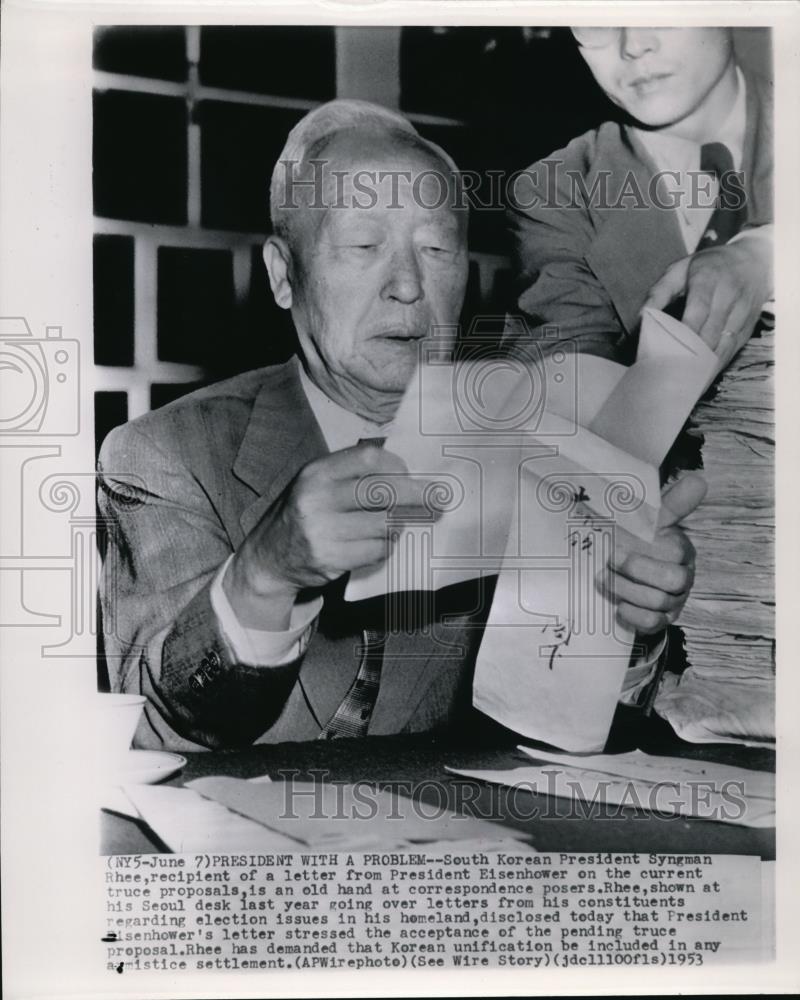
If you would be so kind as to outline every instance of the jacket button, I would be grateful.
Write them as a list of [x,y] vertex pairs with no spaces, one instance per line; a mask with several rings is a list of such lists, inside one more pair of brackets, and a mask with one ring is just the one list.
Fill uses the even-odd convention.
[[196,692],[201,692],[205,686],[206,678],[202,672],[198,671],[189,680],[190,687]]
[[221,665],[219,657],[216,651],[213,651],[209,653],[207,662],[209,670],[213,673],[215,673],[220,669]]

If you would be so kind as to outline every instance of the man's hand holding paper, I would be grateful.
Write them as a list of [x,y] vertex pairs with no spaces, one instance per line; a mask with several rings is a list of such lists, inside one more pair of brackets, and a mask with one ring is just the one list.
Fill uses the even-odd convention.
[[[387,509],[411,512],[423,508],[422,498],[428,482],[409,475],[404,460],[373,443],[339,450],[307,464],[285,490],[280,502],[257,524],[231,562],[224,580],[225,591],[238,618],[244,625],[250,621],[263,627],[265,622],[275,630],[287,629],[292,608],[301,589],[318,588],[354,569],[384,564],[393,538],[386,533]],[[382,487],[390,482],[391,490]]]
[[677,619],[689,595],[694,579],[694,546],[678,524],[702,502],[706,492],[706,482],[699,474],[688,474],[663,492],[656,537],[649,543],[623,531],[615,532],[615,548],[608,566],[598,577],[598,584],[602,592],[617,604],[616,619],[620,625],[646,635],[657,634]]
[[[521,734],[574,751],[598,750],[604,746],[638,633],[655,633],[680,612],[691,578],[692,552],[676,523],[700,503],[706,487],[693,475],[665,494],[666,510],[662,507],[657,469],[696,401],[718,369],[719,358],[689,329],[661,313],[645,312],[636,363],[626,370],[600,359],[580,357],[579,396],[585,399],[584,384],[594,385],[591,406],[581,410],[575,432],[558,441],[558,454],[527,466],[518,497],[519,534],[515,553],[525,558],[520,570],[507,561],[500,575],[476,670],[473,699],[478,708]],[[596,575],[607,570],[611,560],[613,575],[603,582],[614,585],[604,593],[597,590]]]

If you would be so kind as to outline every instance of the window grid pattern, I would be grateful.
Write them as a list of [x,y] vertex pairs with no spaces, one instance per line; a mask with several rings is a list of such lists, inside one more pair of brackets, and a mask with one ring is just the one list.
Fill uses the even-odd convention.
[[[235,218],[224,227],[203,220],[221,213],[209,204],[218,165],[213,160],[203,163],[204,143],[211,146],[207,110],[210,106],[232,117],[246,108],[255,113],[301,116],[322,101],[288,95],[273,95],[202,83],[202,29],[198,25],[182,28],[186,62],[184,79],[165,79],[102,68],[94,69],[94,95],[138,95],[184,102],[186,135],[174,139],[186,143],[185,204],[166,206],[171,217],[184,216],[186,223],[138,220],[124,206],[98,213],[98,194],[98,143],[103,139],[103,122],[95,115],[95,274],[114,274],[113,267],[97,257],[121,239],[132,244],[132,289],[124,288],[118,296],[111,287],[104,296],[110,307],[97,310],[95,386],[102,400],[112,398],[125,405],[97,406],[96,438],[99,442],[124,413],[130,420],[148,411],[156,402],[180,394],[181,389],[286,357],[288,337],[285,329],[277,339],[280,347],[275,356],[244,351],[239,365],[224,370],[203,355],[173,361],[174,351],[164,351],[159,343],[159,292],[162,303],[181,290],[163,286],[167,278],[163,260],[180,251],[229,255],[229,262],[216,261],[232,275],[232,299],[213,303],[212,313],[236,326],[239,343],[273,338],[271,332],[259,329],[261,322],[271,326],[287,321],[271,303],[266,275],[260,263],[260,248],[268,232],[266,222],[239,229]],[[333,97],[382,97],[385,103],[399,103],[400,77],[400,28],[334,30],[336,69]],[[505,273],[508,260],[499,251],[471,253],[470,295],[473,306],[490,301],[498,286],[498,272]],[[384,80],[375,80],[373,63],[358,60],[359,31],[381,31],[365,41],[379,44]],[[418,127],[458,131],[464,126],[459,118],[422,112],[409,115]],[[132,361],[123,348],[116,351],[121,360],[113,364],[115,338],[130,337],[128,326],[133,325]],[[264,211],[268,200],[269,166],[265,164],[262,178]],[[222,352],[230,345],[228,328],[217,330]],[[124,122],[115,122],[115,136],[128,125]],[[258,309],[251,308],[255,288],[258,293]],[[181,70],[170,69],[163,75],[181,76]],[[279,150],[286,128],[275,139]],[[214,281],[214,288],[224,288],[226,282]],[[142,45],[152,44],[152,39],[142,36]],[[148,139],[146,121],[141,141]],[[125,185],[118,184],[123,202]],[[215,331],[201,330],[206,339]],[[191,344],[191,329],[183,337]]]

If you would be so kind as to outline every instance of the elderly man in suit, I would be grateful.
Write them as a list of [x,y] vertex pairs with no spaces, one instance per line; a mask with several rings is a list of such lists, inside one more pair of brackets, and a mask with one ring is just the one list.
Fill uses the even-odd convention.
[[509,214],[517,276],[517,305],[534,329],[558,328],[560,338],[576,340],[580,350],[625,361],[632,358],[642,306],[670,309],[728,362],[748,338],[764,305],[772,294],[772,119],[770,83],[736,65],[730,28],[593,28],[572,29],[580,51],[606,95],[625,112],[625,122],[606,122],[528,169],[515,182]]
[[[388,602],[397,615],[387,622],[387,601],[344,602],[343,584],[349,571],[381,562],[387,553],[386,510],[360,506],[356,488],[366,475],[401,475],[397,507],[419,507],[422,487],[381,443],[417,362],[419,342],[432,328],[457,324],[467,273],[466,212],[450,197],[457,182],[453,162],[398,114],[361,102],[334,102],[314,110],[292,131],[271,182],[273,230],[263,254],[275,301],[292,312],[300,357],[205,388],[112,432],[101,449],[100,509],[111,529],[102,587],[112,689],[145,693],[149,699],[135,745],[194,749],[270,742],[420,731],[470,723],[472,671],[493,581],[442,588],[429,602]],[[614,570],[620,617],[644,634],[657,633],[678,614],[692,582],[692,550],[679,527],[664,527],[649,550],[617,554]],[[698,483],[689,481],[666,497],[673,522],[698,503]],[[642,663],[630,672],[640,680]]]

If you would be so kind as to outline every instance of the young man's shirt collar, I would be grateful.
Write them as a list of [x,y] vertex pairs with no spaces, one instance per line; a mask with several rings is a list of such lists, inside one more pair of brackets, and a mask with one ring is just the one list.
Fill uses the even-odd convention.
[[[698,197],[697,186],[692,184],[691,176],[700,172],[701,144],[663,131],[652,131],[634,127],[630,129],[649,155],[661,177],[660,181],[668,198],[677,202],[678,218],[688,253],[695,250],[712,215],[718,187],[715,181],[706,182],[701,186]],[[735,170],[741,171],[746,128],[746,84],[741,68],[736,67],[738,87],[735,102],[729,114],[719,127],[706,137],[703,144],[715,142],[724,144],[730,150]]]

